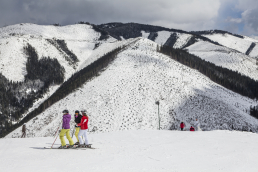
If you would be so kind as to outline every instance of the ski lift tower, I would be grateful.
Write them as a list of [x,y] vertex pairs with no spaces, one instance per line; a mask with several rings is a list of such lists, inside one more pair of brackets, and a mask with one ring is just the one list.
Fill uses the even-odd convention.
[[159,131],[160,129],[160,119],[159,110],[159,106],[160,102],[158,101],[157,101],[154,103],[158,105],[158,115],[159,127]]

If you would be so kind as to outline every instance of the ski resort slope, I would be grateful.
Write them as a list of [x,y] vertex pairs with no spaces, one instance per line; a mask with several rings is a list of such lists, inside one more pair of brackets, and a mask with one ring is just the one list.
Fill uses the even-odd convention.
[[[25,24],[19,24],[0,28],[0,72],[8,79],[14,81],[23,81],[24,77],[27,73],[26,68],[27,57],[23,49],[28,43],[34,47],[38,53],[39,59],[43,57],[48,57],[57,59],[60,64],[65,68],[65,80],[69,78],[91,55],[95,50],[95,46],[97,43],[101,45],[104,43],[109,43],[114,42],[117,40],[111,37],[104,41],[100,41],[98,40],[101,34],[92,29],[92,26],[84,24],[80,24],[64,26],[48,26],[32,24],[27,23]],[[69,64],[69,62],[65,59],[66,53],[63,51],[58,50],[55,46],[51,44],[48,40],[53,40],[55,39],[64,40],[67,45],[67,48],[77,56],[78,60],[78,64],[74,66]]]
[[258,72],[257,68],[256,61],[255,59],[244,54],[236,51],[231,51],[233,50],[228,48],[216,45],[210,43],[205,41],[199,41],[194,44],[186,48],[188,52],[197,56],[216,65],[216,66],[220,66],[224,68],[230,69],[230,70],[238,72],[253,79],[258,81]]
[[[247,110],[251,105],[254,106],[257,102],[228,90],[221,86],[213,82],[208,78],[197,71],[187,67],[169,58],[169,57],[156,52],[157,44],[147,39],[141,38],[137,42],[132,44],[125,50],[119,53],[116,59],[103,71],[96,77],[91,80],[63,99],[54,104],[36,117],[31,120],[27,123],[27,133],[29,137],[33,137],[52,136],[60,123],[62,116],[61,112],[65,109],[69,110],[72,115],[75,110],[87,109],[89,118],[89,131],[99,133],[123,130],[148,129],[157,129],[159,124],[158,119],[158,108],[155,102],[160,101],[159,111],[161,120],[160,125],[161,129],[178,129],[180,122],[184,121],[189,129],[197,117],[200,122],[202,130],[226,129],[230,130],[232,129],[258,132],[258,120],[250,116]],[[7,138],[20,136],[21,126],[6,136]],[[75,126],[72,120],[71,126]]]
[[[0,165],[1,171],[7,171],[12,172],[16,171],[23,172],[33,171],[38,172],[44,172],[48,171],[55,172],[87,171],[94,172],[162,172],[252,172],[258,172],[258,166],[257,162],[258,156],[258,149],[257,145],[258,139],[258,135],[253,133],[232,131],[211,131],[201,132],[179,131],[147,130],[136,130],[132,131],[120,131],[107,133],[89,134],[89,142],[93,144],[94,149],[79,150],[71,149],[65,149],[61,150],[55,149],[44,149],[44,147],[51,147],[54,137],[45,137],[18,139],[0,139]],[[60,146],[60,141],[58,137],[54,147]]]
[[[225,33],[227,34],[215,34],[201,35],[208,38],[226,47],[234,49],[240,52],[245,54],[248,49],[251,45],[253,43],[258,43],[258,41],[254,39],[247,37],[241,38]],[[258,55],[258,53],[257,49],[253,49],[251,52],[253,58],[256,55]],[[256,45],[257,47],[257,44]]]

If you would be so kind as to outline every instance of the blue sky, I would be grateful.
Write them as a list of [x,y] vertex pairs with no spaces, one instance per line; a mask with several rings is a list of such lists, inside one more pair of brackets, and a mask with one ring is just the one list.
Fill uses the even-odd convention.
[[189,31],[194,30],[207,30],[218,29],[249,36],[258,36],[258,0],[46,0],[42,1],[22,0],[0,0],[0,27],[20,23],[52,24],[57,23],[63,25],[67,25],[76,23],[79,21],[87,21],[94,24],[98,24],[112,22],[131,22],[158,25],[170,28],[180,29]]

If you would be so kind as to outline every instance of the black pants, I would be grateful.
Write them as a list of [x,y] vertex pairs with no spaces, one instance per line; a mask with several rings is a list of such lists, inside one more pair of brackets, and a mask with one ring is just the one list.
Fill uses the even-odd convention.
[[183,128],[181,128],[181,131],[183,131]]
[[26,136],[26,132],[23,132],[22,136],[21,137],[21,138],[25,138]]

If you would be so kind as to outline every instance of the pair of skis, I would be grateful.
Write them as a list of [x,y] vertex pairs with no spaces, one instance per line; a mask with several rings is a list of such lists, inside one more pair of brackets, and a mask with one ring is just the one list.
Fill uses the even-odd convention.
[[91,149],[97,149],[90,146],[93,144],[90,144],[86,146],[79,146],[81,147],[76,146],[69,148],[65,148],[51,147],[44,147],[44,149],[61,149],[59,150],[66,149],[84,149],[82,150]]

